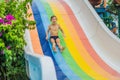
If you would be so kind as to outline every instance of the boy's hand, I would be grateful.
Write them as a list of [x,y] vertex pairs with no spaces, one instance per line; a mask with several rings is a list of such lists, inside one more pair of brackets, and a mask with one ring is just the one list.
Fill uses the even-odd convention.
[[46,40],[48,40],[48,36],[46,36]]
[[63,37],[65,38],[66,37],[63,33]]

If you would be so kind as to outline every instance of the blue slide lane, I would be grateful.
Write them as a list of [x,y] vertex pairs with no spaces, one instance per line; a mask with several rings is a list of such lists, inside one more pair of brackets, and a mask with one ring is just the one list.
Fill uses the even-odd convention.
[[41,19],[40,12],[39,12],[37,7],[34,1],[33,0],[32,7],[32,8],[35,20],[36,20],[36,24],[38,32],[38,33],[40,40],[41,45],[43,52],[46,56],[50,56],[53,60],[55,66],[57,78],[57,80],[65,80],[67,77],[66,76],[61,70],[55,60],[52,54],[48,41],[45,40],[46,35],[45,34],[45,30]]

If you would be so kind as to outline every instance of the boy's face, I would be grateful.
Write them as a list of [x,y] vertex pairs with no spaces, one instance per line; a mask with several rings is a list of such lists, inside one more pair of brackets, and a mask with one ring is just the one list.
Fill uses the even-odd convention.
[[51,21],[54,25],[57,21],[57,18],[55,17],[54,16],[51,20]]

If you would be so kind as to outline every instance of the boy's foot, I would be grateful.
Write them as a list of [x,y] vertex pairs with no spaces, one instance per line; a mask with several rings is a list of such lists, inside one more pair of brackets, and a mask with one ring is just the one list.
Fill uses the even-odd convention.
[[98,6],[95,6],[95,8],[100,8],[100,5],[96,5]]
[[52,50],[56,53],[58,51],[54,50]]
[[53,47],[53,51],[56,52],[57,52],[55,47]]
[[60,50],[60,52],[64,52],[63,51],[65,48],[66,47],[62,47]]

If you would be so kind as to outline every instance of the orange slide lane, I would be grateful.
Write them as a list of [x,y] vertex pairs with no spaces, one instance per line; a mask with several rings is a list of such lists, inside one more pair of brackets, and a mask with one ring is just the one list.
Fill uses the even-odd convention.
[[[35,29],[29,31],[30,33],[31,41],[34,53],[36,53],[42,55],[43,55],[43,53],[40,42],[38,35],[38,33],[36,27],[35,28]],[[34,21],[34,19],[31,7],[30,8],[30,4],[29,6],[28,13],[32,13],[32,16],[28,17],[28,19]]]

